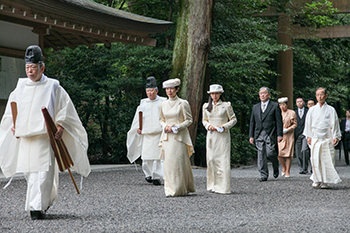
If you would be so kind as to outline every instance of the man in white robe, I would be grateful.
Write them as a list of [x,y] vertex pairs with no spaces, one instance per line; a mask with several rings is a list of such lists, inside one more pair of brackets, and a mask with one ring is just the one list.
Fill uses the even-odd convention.
[[[47,77],[43,74],[45,67],[41,50],[39,46],[29,46],[26,51],[25,56],[27,78],[20,78],[15,89],[10,95],[0,126],[0,165],[5,177],[11,177],[18,173],[24,173],[27,183],[27,190],[25,210],[30,212],[32,220],[45,218],[46,211],[57,197],[58,181],[58,168],[50,142],[41,108],[45,106],[57,127],[56,139],[63,139],[74,163],[73,169],[78,173],[86,177],[91,171],[87,155],[88,143],[87,134],[80,120],[73,104],[69,96],[64,89],[60,86],[58,81]],[[10,103],[16,101],[18,113],[14,126]]]
[[326,103],[326,99],[328,96],[325,88],[318,88],[316,92],[316,96],[318,103],[313,107],[309,109],[306,117],[305,126],[303,134],[306,136],[308,144],[311,149],[311,161],[313,173],[310,178],[313,182],[312,187],[317,188],[319,187],[324,188],[328,188],[327,184],[335,184],[341,182],[341,180],[335,168],[335,150],[334,148],[338,143],[341,138],[341,135],[337,113],[334,108],[330,106]]
[[[147,78],[146,91],[148,98],[142,99],[137,109],[130,129],[127,135],[127,146],[128,152],[127,156],[130,162],[132,163],[141,156],[142,162],[142,169],[146,177],[146,181],[155,185],[160,185],[163,178],[163,160],[160,159],[160,149],[158,145],[159,144],[162,128],[159,122],[159,113],[158,109],[160,103],[166,100],[166,98],[157,96],[158,90],[155,78],[151,76]],[[140,130],[139,112],[142,112],[142,122],[143,126]]]

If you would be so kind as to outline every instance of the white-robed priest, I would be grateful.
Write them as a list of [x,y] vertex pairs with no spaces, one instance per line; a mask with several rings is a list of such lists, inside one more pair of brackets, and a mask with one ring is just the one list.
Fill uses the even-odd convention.
[[[25,67],[27,78],[20,78],[15,89],[10,95],[0,126],[0,165],[5,177],[11,177],[18,173],[24,173],[27,183],[27,191],[25,207],[25,211],[30,211],[31,219],[41,219],[45,217],[46,210],[52,205],[58,194],[58,168],[50,141],[41,108],[46,107],[57,128],[56,139],[63,139],[74,163],[73,169],[78,173],[86,177],[90,172],[90,166],[87,155],[88,143],[87,134],[79,118],[75,108],[68,94],[60,85],[58,80],[52,79],[44,75],[45,65],[43,61],[43,55],[40,47],[34,45],[27,48],[25,54]],[[10,103],[16,101],[18,114],[14,126]]]
[[317,188],[327,188],[329,184],[335,184],[341,182],[341,180],[335,168],[335,150],[334,148],[338,143],[341,138],[341,135],[337,113],[334,108],[330,106],[326,103],[326,99],[328,96],[325,88],[320,87],[316,91],[316,98],[318,102],[314,107],[310,108],[306,116],[305,126],[303,134],[304,134],[311,149],[311,158],[312,170],[313,172],[310,178],[313,182],[312,187]]
[[[152,76],[147,78],[146,87],[146,93],[148,98],[142,99],[139,106],[138,106],[130,129],[127,135],[127,148],[128,152],[127,156],[130,162],[132,163],[141,156],[142,162],[142,169],[146,177],[146,181],[155,185],[160,185],[163,178],[163,160],[160,159],[160,151],[159,144],[162,128],[159,122],[159,113],[158,109],[160,103],[166,100],[166,98],[158,96],[158,90],[155,78]],[[142,129],[140,129],[140,117],[142,117]]]

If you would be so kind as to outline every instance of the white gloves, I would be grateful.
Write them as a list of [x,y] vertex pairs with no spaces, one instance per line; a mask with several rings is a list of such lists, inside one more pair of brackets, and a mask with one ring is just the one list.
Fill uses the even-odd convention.
[[175,134],[179,133],[178,132],[179,126],[172,126],[171,129],[172,127],[172,132]]
[[[214,128],[218,131],[217,132],[221,133],[224,132],[224,128],[222,127],[216,127]],[[213,133],[213,131],[210,131],[210,133]]]
[[220,133],[224,132],[224,128],[222,127],[215,127],[219,133]]
[[285,129],[283,129],[283,134],[284,134],[288,133],[288,129],[283,128]]

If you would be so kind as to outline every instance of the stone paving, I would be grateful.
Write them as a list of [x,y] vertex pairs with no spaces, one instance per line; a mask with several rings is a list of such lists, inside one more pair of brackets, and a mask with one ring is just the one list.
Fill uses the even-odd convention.
[[[77,195],[68,173],[60,173],[59,200],[51,207],[45,220],[31,220],[28,213],[24,211],[26,181],[18,176],[6,190],[0,189],[0,232],[350,232],[350,203],[349,199],[350,179],[350,166],[346,166],[344,161],[339,161],[337,156],[337,169],[343,182],[324,190],[311,188],[310,175],[298,175],[298,167],[294,158],[290,178],[281,177],[274,179],[271,173],[268,182],[258,182],[259,174],[255,165],[232,169],[232,194],[228,195],[213,194],[206,191],[206,168],[194,168],[193,171],[197,192],[187,197],[165,198],[163,185],[155,186],[146,182],[140,168],[136,171],[134,166],[106,166],[94,167],[93,172],[84,180],[82,194]],[[0,187],[4,186],[8,180],[0,177]],[[81,178],[75,174],[75,178],[78,182]]]

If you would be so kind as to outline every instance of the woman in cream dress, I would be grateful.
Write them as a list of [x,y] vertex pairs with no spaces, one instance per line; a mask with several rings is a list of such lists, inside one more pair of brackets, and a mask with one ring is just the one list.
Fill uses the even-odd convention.
[[164,184],[165,194],[167,197],[172,196],[184,196],[191,192],[195,192],[194,181],[190,162],[189,158],[194,151],[189,132],[187,127],[192,124],[192,117],[189,103],[185,100],[181,99],[177,96],[181,82],[179,79],[171,79],[163,82],[163,88],[166,88],[166,94],[168,95],[169,99],[163,102],[159,106],[159,118],[163,131],[160,139],[161,157],[163,159],[164,169]]
[[236,123],[237,121],[230,102],[222,102],[222,94],[224,91],[221,85],[214,84],[210,86],[209,97],[209,102],[203,105],[203,118],[202,122],[204,126],[208,131],[207,133],[206,148],[207,172],[207,190],[217,193],[223,194],[227,194],[231,193],[231,181],[230,158],[231,147],[230,130]]
[[278,101],[281,111],[282,115],[283,127],[283,139],[282,141],[278,143],[278,148],[279,152],[278,155],[278,159],[281,164],[283,169],[282,170],[281,176],[290,177],[290,171],[294,149],[294,131],[297,126],[297,121],[295,111],[288,109],[288,97],[283,97],[278,99]]

